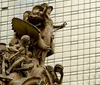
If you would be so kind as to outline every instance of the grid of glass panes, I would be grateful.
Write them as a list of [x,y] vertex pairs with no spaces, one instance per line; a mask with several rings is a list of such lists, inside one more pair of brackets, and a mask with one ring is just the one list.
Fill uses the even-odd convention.
[[31,10],[34,5],[40,4],[44,2],[46,2],[54,7],[51,17],[54,22],[54,24],[60,24],[64,22],[65,21],[67,22],[67,26],[65,28],[58,31],[54,33],[55,37],[54,41],[55,43],[55,54],[51,56],[46,59],[46,65],[48,64],[53,66],[58,63],[64,66],[64,76],[63,85],[99,85],[100,83],[100,43],[100,0],[0,0],[0,42],[4,42],[8,44],[13,34],[11,23],[12,18],[15,17],[23,18],[23,13],[27,10]]

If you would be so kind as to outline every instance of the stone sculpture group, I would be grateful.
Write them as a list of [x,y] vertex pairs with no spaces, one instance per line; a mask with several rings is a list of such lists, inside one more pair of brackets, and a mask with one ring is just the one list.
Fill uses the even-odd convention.
[[[7,47],[5,43],[0,43],[0,85],[61,85],[63,78],[63,66],[59,64],[57,64],[53,67],[49,65],[46,66],[45,63],[45,58],[50,56],[50,55],[54,54],[54,43],[53,41],[54,37],[53,32],[62,28],[65,27],[66,23],[65,22],[61,25],[53,25],[53,22],[51,18],[50,19],[50,15],[53,9],[53,7],[45,3],[42,4],[38,5],[37,5],[33,7],[32,11],[26,11],[23,15],[23,20],[14,17],[12,20],[12,29],[14,32],[13,38],[11,39],[9,43],[9,47]],[[58,72],[60,75],[59,77],[57,74]]]

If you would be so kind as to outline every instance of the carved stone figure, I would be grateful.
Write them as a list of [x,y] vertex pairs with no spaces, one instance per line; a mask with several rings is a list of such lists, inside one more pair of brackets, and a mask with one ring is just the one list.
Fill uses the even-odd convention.
[[[50,13],[52,12],[53,8],[52,6],[49,6],[45,3],[44,3],[37,7],[38,9],[36,10],[42,10],[40,11],[36,11],[39,15],[40,16],[44,19],[43,20],[42,24],[44,24],[38,29],[40,29],[39,40],[37,40],[41,42],[37,42],[40,44],[38,44],[39,48],[37,46],[36,48],[38,48],[38,50],[34,49],[33,48],[33,52],[36,56],[36,57],[40,59],[40,64],[43,65],[44,65],[45,61],[45,58],[48,56],[52,55],[54,53],[54,49],[53,36],[53,30],[57,29],[56,30],[59,28],[60,29],[64,27],[65,25],[65,23],[61,25],[57,26],[54,26],[52,21],[50,17]],[[37,9],[33,8],[32,12],[35,12],[33,11]],[[42,42],[43,41],[43,43],[39,43]],[[40,51],[39,49],[40,48]]]
[[[29,60],[32,60],[29,58],[29,55],[28,55],[29,51],[28,52],[29,44],[30,44],[30,37],[28,35],[24,35],[21,37],[20,43],[14,46],[12,48],[16,48],[16,50],[18,50],[19,51],[14,54],[9,58],[9,60],[11,62],[13,61],[12,65],[10,66],[9,69],[7,69],[7,71],[6,71],[9,74],[10,72],[15,67],[19,66],[19,65],[22,65],[22,62],[28,62],[29,63]],[[30,67],[33,67],[33,65],[30,64],[28,65],[28,64],[26,68],[30,68]],[[27,60],[27,61],[26,60]],[[15,62],[14,62],[15,61]],[[23,66],[24,66],[24,65]],[[29,65],[30,65],[30,66]]]
[[55,82],[57,82],[57,84],[61,84],[63,79],[63,73],[64,75],[63,70],[63,66],[59,64],[56,64],[54,68],[54,71],[56,75],[57,76],[57,72],[60,73],[61,76],[59,80],[58,77],[57,78]]
[[[50,66],[51,65],[45,66],[45,58],[50,56],[50,55],[54,54],[54,43],[53,41],[54,37],[53,33],[62,28],[65,27],[66,23],[66,22],[60,25],[53,25],[53,22],[51,18],[50,19],[50,15],[53,9],[53,7],[48,5],[47,3],[42,3],[44,4],[37,5],[33,7],[32,11],[28,11],[24,12],[23,16],[23,20],[22,20],[18,18],[13,18],[12,21],[12,30],[14,31],[14,35],[9,44],[9,47],[5,47],[7,46],[3,43],[0,43],[0,85],[59,85],[62,83],[63,79],[63,66],[58,64],[57,63],[54,67]],[[57,73],[61,74],[60,75],[60,79],[59,80],[58,75]]]
[[[46,66],[46,68],[48,71],[51,77],[50,78],[52,79],[52,83],[55,85],[60,85],[62,83],[63,77],[63,73],[64,75],[63,70],[63,66],[59,64],[56,64],[54,68],[51,66],[50,65]],[[57,72],[61,75],[59,80],[59,77],[58,79]]]
[[6,83],[11,80],[13,80],[11,78],[6,76],[6,68],[8,67],[7,63],[8,57],[9,59],[8,55],[6,45],[5,43],[0,43],[0,84],[3,85],[7,85],[4,83]]
[[2,75],[6,75],[5,72],[6,68],[5,70],[6,66],[5,60],[6,56],[6,53],[5,55],[6,49],[6,44],[4,43],[0,43],[0,56],[1,54],[0,59],[1,57],[0,61],[1,65],[0,68],[1,66],[0,71],[2,74]]

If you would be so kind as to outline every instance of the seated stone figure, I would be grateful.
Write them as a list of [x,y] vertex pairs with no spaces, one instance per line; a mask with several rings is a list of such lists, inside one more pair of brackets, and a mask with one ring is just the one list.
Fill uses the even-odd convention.
[[5,43],[0,43],[0,85],[5,85],[6,82],[7,84],[7,82],[12,80],[12,78],[8,77],[6,74],[6,69],[8,68],[8,64],[9,54]]
[[[14,46],[9,48],[10,49],[14,47],[15,50],[15,47],[17,51],[18,50],[16,53],[11,56],[10,55],[9,62],[12,62],[12,64],[6,71],[8,75],[12,70],[12,69],[17,67],[20,66],[21,66],[22,62],[26,61],[27,60],[28,61],[29,60],[28,49],[30,42],[30,37],[27,35],[23,35],[21,38],[21,39],[20,43]],[[28,68],[28,67],[27,66],[27,68]]]
[[5,69],[6,71],[5,67],[6,67],[5,61],[6,55],[5,57],[6,49],[6,44],[4,43],[0,43],[0,74],[6,75],[5,74]]

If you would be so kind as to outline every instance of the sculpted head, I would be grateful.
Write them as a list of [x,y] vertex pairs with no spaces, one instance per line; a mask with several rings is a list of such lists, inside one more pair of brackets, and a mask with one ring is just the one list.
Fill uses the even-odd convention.
[[62,74],[63,72],[63,66],[59,64],[56,64],[54,68],[54,72],[58,72]]
[[52,66],[48,65],[47,67],[46,65],[46,69],[50,72],[54,72],[54,68]]
[[1,53],[2,51],[6,51],[6,44],[4,43],[0,43],[0,49]]
[[33,7],[32,12],[34,14],[41,14],[39,13],[43,11],[43,7],[41,7],[41,5],[37,5]]
[[21,38],[21,44],[24,46],[26,46],[30,44],[30,37],[27,35],[23,35]]

